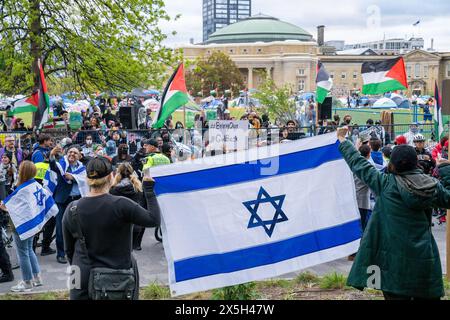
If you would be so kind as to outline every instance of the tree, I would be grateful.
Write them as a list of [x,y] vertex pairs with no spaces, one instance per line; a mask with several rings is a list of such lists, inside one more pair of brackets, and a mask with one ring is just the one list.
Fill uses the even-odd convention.
[[171,20],[164,8],[164,0],[1,0],[0,5],[0,92],[11,94],[28,92],[37,86],[37,60],[41,59],[47,77],[56,79],[71,78],[76,90],[89,92],[110,90],[127,91],[135,87],[146,87],[150,85],[160,87],[164,79],[166,67],[175,65],[176,58],[171,49],[164,47],[161,43],[167,36],[157,27],[160,20]]
[[188,90],[191,90],[196,93],[201,92],[203,96],[209,96],[211,90],[219,89],[222,93],[226,90],[231,90],[235,93],[239,92],[242,88],[244,84],[242,76],[235,63],[231,60],[229,56],[221,52],[213,52],[208,58],[200,57],[193,63],[194,67],[192,70],[186,72],[186,82]]
[[254,95],[255,98],[259,100],[262,106],[263,112],[267,113],[271,119],[275,119],[285,123],[289,120],[295,120],[295,116],[296,108],[295,100],[291,98],[292,89],[289,85],[285,85],[281,87],[277,87],[272,79],[266,77],[266,81],[260,86],[258,90]]

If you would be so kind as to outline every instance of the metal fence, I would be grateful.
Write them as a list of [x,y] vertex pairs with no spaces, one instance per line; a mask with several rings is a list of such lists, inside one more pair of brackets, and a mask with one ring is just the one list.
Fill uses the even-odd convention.
[[[81,146],[85,145],[86,139],[91,135],[94,145],[109,146],[116,150],[110,155],[117,154],[117,147],[121,144],[127,144],[131,155],[135,154],[141,147],[144,139],[154,138],[160,145],[166,143],[173,148],[176,159],[183,160],[217,154],[217,147],[213,147],[210,140],[209,128],[199,128],[195,129],[170,129],[150,130],[83,130],[71,131],[60,129],[45,130],[41,133],[49,134],[53,139],[55,145],[60,144],[64,145],[68,143],[76,144]],[[258,147],[293,140],[302,139],[335,131],[337,126],[311,126],[298,128],[276,127],[246,130],[240,138],[245,140],[240,149]],[[358,137],[363,136],[375,128],[377,132],[382,132],[380,136],[383,145],[393,144],[397,136],[405,134],[410,128],[410,124],[397,124],[370,127],[364,126],[350,126],[350,139],[355,141]],[[17,144],[27,154],[31,153],[37,141],[37,134],[32,132],[0,132],[0,141],[3,146],[4,138],[8,135],[16,135]],[[434,124],[421,124],[418,130],[426,139],[426,146],[432,148],[436,143],[436,137]],[[237,151],[229,148],[226,150],[218,150],[222,152]]]

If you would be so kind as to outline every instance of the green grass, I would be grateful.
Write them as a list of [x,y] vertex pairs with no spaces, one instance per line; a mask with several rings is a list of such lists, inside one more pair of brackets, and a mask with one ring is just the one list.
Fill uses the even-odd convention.
[[8,294],[0,295],[0,300],[66,300],[70,297],[69,296],[67,291],[52,291],[43,293],[23,294]]
[[344,289],[346,286],[347,277],[341,274],[339,274],[335,272],[331,274],[325,275],[324,277],[320,279],[319,285],[321,289]]
[[169,288],[155,282],[140,290],[140,295],[141,299],[148,300],[155,300],[168,299],[171,297]]
[[318,276],[308,271],[304,272],[303,272],[298,275],[297,276],[294,281],[298,284],[305,285],[313,283],[319,283],[319,279],[320,280]]
[[249,283],[243,284],[222,288],[213,290],[212,300],[254,300],[260,298],[260,294],[257,289],[257,285],[254,281]]
[[289,288],[293,286],[294,284],[292,281],[284,279],[272,279],[260,283],[258,283],[266,287],[274,287]]

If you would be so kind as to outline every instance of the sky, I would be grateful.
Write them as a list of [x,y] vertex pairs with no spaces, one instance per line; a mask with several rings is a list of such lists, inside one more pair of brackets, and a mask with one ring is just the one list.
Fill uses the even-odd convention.
[[[432,38],[434,38],[434,48],[439,51],[450,51],[450,35],[448,31],[450,23],[450,0],[444,0],[314,0],[252,0],[252,15],[262,13],[296,25],[303,28],[317,38],[316,26],[325,24],[325,41],[334,40],[344,40],[348,44],[371,41],[393,38],[423,37],[425,41],[425,49],[430,47]],[[161,29],[167,33],[178,32],[175,36],[170,35],[165,43],[169,46],[177,46],[189,43],[190,37],[197,43],[202,41],[202,0],[165,0],[167,12],[173,17],[179,14],[183,15],[179,20],[161,24]],[[420,23],[416,28],[412,25],[420,19]]]

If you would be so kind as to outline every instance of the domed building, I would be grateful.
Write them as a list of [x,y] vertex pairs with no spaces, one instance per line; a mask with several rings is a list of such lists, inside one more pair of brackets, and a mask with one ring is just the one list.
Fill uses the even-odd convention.
[[182,48],[186,59],[192,60],[200,56],[207,56],[216,51],[224,52],[234,61],[240,70],[249,89],[256,88],[265,80],[259,70],[266,71],[269,76],[273,78],[277,85],[291,84],[294,90],[305,91],[310,91],[315,88],[315,77],[318,49],[317,44],[310,33],[299,27],[270,16],[259,14],[225,27],[210,35],[209,39],[201,44],[189,45]]
[[243,43],[266,42],[272,42],[289,40],[308,41],[313,41],[313,36],[301,28],[289,23],[281,21],[276,18],[260,14],[259,15],[251,17],[223,28],[210,35],[209,39],[204,44],[218,44]]
[[[248,89],[257,89],[261,83],[265,80],[262,71],[272,78],[277,86],[290,85],[294,91],[312,92],[316,90],[315,82],[317,62],[321,60],[333,80],[332,96],[345,97],[362,88],[363,84],[361,73],[361,67],[364,62],[391,59],[398,55],[381,55],[375,50],[363,49],[338,51],[330,49],[324,41],[324,26],[318,26],[317,42],[311,34],[299,27],[270,16],[259,14],[227,26],[210,35],[209,39],[201,44],[193,44],[182,47],[186,59],[193,60],[199,57],[206,57],[216,51],[224,52],[233,60],[240,70]],[[442,83],[443,80],[450,79],[450,53],[428,52],[421,50],[413,50],[398,56],[404,56],[409,86],[407,94],[432,94],[435,82]]]

